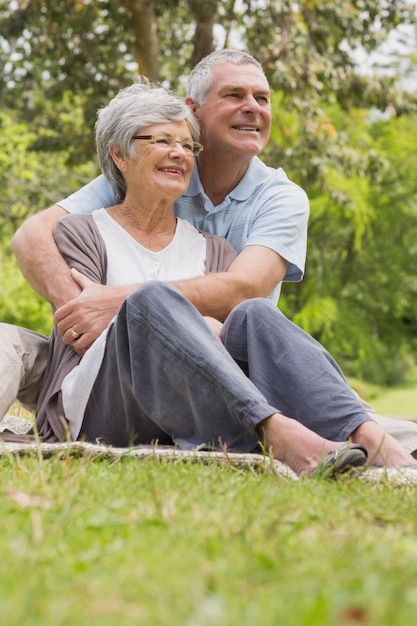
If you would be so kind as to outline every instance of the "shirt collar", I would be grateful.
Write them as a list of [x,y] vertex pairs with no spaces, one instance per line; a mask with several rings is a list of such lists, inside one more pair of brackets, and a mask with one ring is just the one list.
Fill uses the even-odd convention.
[[[272,168],[267,167],[258,157],[254,157],[251,161],[247,171],[239,183],[228,195],[229,198],[239,201],[244,201],[248,199],[256,187],[260,185],[270,176]],[[192,174],[188,189],[183,196],[194,196],[201,195],[206,196],[199,177],[198,164],[196,163],[194,168]]]

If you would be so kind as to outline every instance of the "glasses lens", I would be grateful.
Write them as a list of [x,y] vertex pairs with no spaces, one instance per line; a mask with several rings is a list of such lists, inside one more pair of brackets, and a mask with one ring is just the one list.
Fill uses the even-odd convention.
[[200,143],[196,142],[193,142],[193,150],[192,150],[194,155],[198,155],[202,149],[203,147]]
[[154,135],[152,136],[137,136],[133,139],[150,139],[152,143],[162,147],[166,147],[172,149],[176,147],[178,142],[186,152],[197,156],[203,147],[200,143],[190,140],[186,140],[180,141],[173,138],[162,135]]
[[162,136],[158,136],[158,135],[154,137],[154,143],[161,146],[170,148],[171,147],[175,144],[174,140],[168,137]]

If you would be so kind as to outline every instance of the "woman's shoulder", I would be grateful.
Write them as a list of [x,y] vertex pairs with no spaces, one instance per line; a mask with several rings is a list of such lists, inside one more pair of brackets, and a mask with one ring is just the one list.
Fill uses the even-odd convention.
[[60,218],[55,225],[55,233],[60,233],[70,231],[74,234],[84,236],[88,233],[96,232],[97,228],[93,216],[90,214],[69,214]]

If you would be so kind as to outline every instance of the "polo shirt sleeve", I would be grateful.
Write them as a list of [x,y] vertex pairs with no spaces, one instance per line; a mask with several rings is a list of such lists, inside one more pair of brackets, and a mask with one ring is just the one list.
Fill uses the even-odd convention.
[[288,179],[279,178],[263,188],[257,202],[258,206],[246,240],[244,246],[253,245],[265,246],[275,251],[289,263],[285,281],[299,281],[303,279],[306,258],[308,222],[309,216],[309,203],[308,198],[304,190]]
[[56,203],[63,208],[69,213],[80,214],[90,214],[96,210],[112,206],[117,203],[114,191],[109,181],[103,174],[64,199]]

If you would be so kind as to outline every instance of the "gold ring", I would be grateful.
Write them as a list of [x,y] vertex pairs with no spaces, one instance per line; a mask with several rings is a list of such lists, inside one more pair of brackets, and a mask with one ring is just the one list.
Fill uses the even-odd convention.
[[73,329],[75,328],[71,328],[71,334],[74,339],[77,339],[82,335]]

